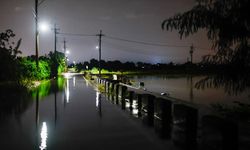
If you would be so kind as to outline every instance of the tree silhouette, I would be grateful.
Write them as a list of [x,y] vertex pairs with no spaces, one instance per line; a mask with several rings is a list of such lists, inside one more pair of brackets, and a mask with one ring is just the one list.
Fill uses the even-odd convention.
[[51,74],[51,78],[57,77],[59,73],[60,75],[65,69],[65,57],[64,53],[62,53],[57,51],[55,52],[51,52],[48,54],[50,61]]
[[204,28],[207,33],[207,38],[213,42],[213,49],[216,50],[216,55],[209,55],[204,57],[204,61],[210,62],[214,62],[222,64],[232,64],[237,66],[246,67],[250,67],[250,47],[249,43],[250,31],[250,19],[248,15],[250,14],[250,0],[197,0],[197,4],[190,10],[181,14],[176,15],[163,21],[162,25],[162,29],[171,30],[176,30],[179,32],[181,39],[184,35],[186,37],[197,32],[199,30]]
[[19,39],[16,45],[14,41],[13,43],[13,37],[14,39],[15,35],[12,30],[9,29],[4,32],[0,33],[0,58],[1,70],[2,70],[0,73],[0,81],[18,81],[19,77],[18,70],[18,62],[17,55],[21,53],[21,51],[19,51],[19,47],[21,43],[21,39]]

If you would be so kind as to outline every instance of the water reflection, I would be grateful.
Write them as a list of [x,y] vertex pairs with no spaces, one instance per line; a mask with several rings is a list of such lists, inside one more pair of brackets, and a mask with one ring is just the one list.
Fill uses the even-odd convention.
[[14,117],[18,118],[32,105],[33,101],[31,101],[31,99],[27,90],[23,88],[9,85],[5,86],[1,85],[0,88],[0,101],[1,99],[0,108],[0,123],[6,119],[10,116],[14,116]]
[[191,75],[189,76],[187,76],[187,80],[189,87],[190,91],[189,92],[189,97],[191,102],[193,102],[194,98],[194,94],[193,89],[194,85],[193,84],[193,76]]
[[201,89],[203,90],[207,88],[212,88],[216,89],[223,88],[225,92],[226,93],[230,95],[238,95],[250,88],[250,81],[249,74],[244,74],[223,74],[211,75],[204,78],[199,81],[195,84],[195,86],[197,89]]
[[98,109],[98,113],[101,118],[102,116],[102,108],[101,97],[101,93],[98,91],[96,91],[96,108]]
[[66,82],[65,89],[64,94],[65,92],[66,103],[69,103],[70,93],[69,84],[69,80],[67,77]]
[[47,131],[47,126],[46,122],[43,122],[40,136],[41,136],[41,144],[39,148],[42,150],[45,150],[47,148],[47,144],[48,132],[47,133],[48,129]]
[[73,87],[77,86],[76,85],[76,77],[74,75],[73,80]]
[[38,128],[39,122],[39,91],[37,88],[36,93],[36,114],[35,118],[36,122],[36,128]]
[[[10,147],[12,141],[19,143],[15,140],[15,135],[18,139],[24,137],[20,142],[23,142],[22,145],[29,144],[34,144],[32,143],[26,142],[26,139],[30,139],[25,135],[32,131],[32,133],[35,149],[47,149],[46,143],[47,135],[47,116],[44,116],[44,113],[47,113],[48,107],[51,107],[55,114],[49,115],[53,117],[56,126],[58,106],[57,107],[58,92],[64,89],[65,83],[63,78],[57,78],[57,79],[49,81],[42,82],[39,87],[31,90],[27,90],[26,88],[8,85],[0,86],[0,126],[1,131],[5,131],[6,132],[1,132],[0,139],[5,140],[6,146],[2,149],[15,149]],[[45,108],[42,106],[49,101],[44,101],[48,95],[53,96],[51,100],[49,106]],[[41,122],[41,119],[44,119],[45,117],[46,122]],[[30,131],[25,132],[28,128]]]
[[[66,91],[73,90],[72,86],[73,84],[73,79],[69,79],[58,81],[57,80],[50,82],[47,86],[43,85],[43,88],[38,88],[32,92],[36,99],[35,101],[30,98],[29,102],[37,103],[24,115],[31,115],[31,123],[27,121],[25,117],[21,120],[26,123],[25,126],[30,127],[35,130],[34,124],[35,122],[34,118],[36,114],[36,123],[38,127],[36,130],[36,149],[57,149],[64,144],[67,146],[75,139],[71,137],[76,135],[78,140],[73,144],[77,146],[82,146],[81,144],[84,139],[89,137],[79,135],[76,131],[81,131],[83,134],[86,130],[93,131],[98,131],[97,136],[93,133],[93,141],[99,141],[99,133],[108,131],[107,134],[114,132],[112,131],[106,130],[106,124],[102,124],[102,126],[91,126],[95,123],[96,119],[103,116],[102,111],[105,110],[105,118],[102,118],[101,121],[110,125],[118,125],[121,130],[128,129],[131,130],[128,134],[130,139],[131,133],[138,131],[133,129],[134,125],[129,128],[124,128],[119,121],[112,121],[115,110],[107,104],[99,91],[93,94],[91,90],[92,95],[83,101],[82,98],[83,97],[90,93],[90,88],[79,89],[79,91],[85,91],[85,93],[81,93],[78,98],[71,102],[71,107],[62,116],[61,105],[57,104],[58,99],[61,96],[59,91],[63,89],[62,87],[65,86],[65,102],[66,100]],[[129,102],[127,106],[128,110],[134,114],[138,115],[136,120],[145,119],[145,123],[153,127],[160,136],[168,139],[168,143],[175,144],[183,149],[190,149],[194,150],[198,148],[200,150],[226,149],[229,150],[237,149],[238,143],[240,140],[239,136],[242,131],[250,131],[244,128],[241,132],[237,132],[242,126],[238,127],[233,123],[218,119],[214,117],[204,116],[197,116],[201,114],[195,108],[184,105],[173,103],[169,100],[152,97],[148,95],[136,94],[125,94],[126,98]],[[18,100],[17,94],[12,96],[19,104],[11,109],[11,114],[18,113],[19,108],[23,109],[21,112],[25,111],[29,105],[25,106],[26,107],[21,106],[27,102],[23,99]],[[60,127],[56,129],[52,128],[53,123],[57,121],[57,116],[60,123]],[[41,89],[50,95],[43,101],[43,94],[39,93]],[[82,114],[90,116],[86,122],[87,117],[84,119],[77,119],[74,117],[85,118],[77,114]],[[12,125],[9,130],[15,135],[19,135],[20,131],[15,131],[15,129],[11,129]],[[117,131],[117,132],[121,138],[126,137],[126,133]],[[194,79],[189,79],[188,82],[191,86]],[[76,92],[77,90],[71,92],[71,99]],[[59,143],[69,138],[68,143]],[[139,142],[138,146],[144,146],[144,142]],[[126,118],[117,113],[117,117]],[[27,135],[20,135],[27,139]],[[92,107],[86,109],[89,105],[90,103]],[[61,135],[67,135],[68,137],[61,137]],[[1,115],[2,119],[2,109],[0,109]],[[0,104],[0,106],[5,106],[5,104]],[[109,115],[112,119],[107,119]],[[173,149],[177,150],[176,145]],[[111,110],[107,112],[105,109]],[[12,140],[6,140],[6,142],[11,141]],[[121,105],[121,102],[116,104]],[[249,136],[244,138],[249,139]],[[34,137],[33,133],[31,136]],[[69,89],[69,84],[71,85]],[[77,86],[78,88],[82,86]],[[2,101],[3,96],[1,96]],[[113,101],[111,96],[111,101]]]
[[[39,132],[40,120],[39,122],[40,114],[40,101],[44,99],[47,96],[51,94],[55,95],[54,96],[54,124],[56,128],[57,119],[58,115],[57,104],[57,94],[58,92],[63,90],[65,86],[65,79],[61,77],[58,78],[50,81],[42,82],[39,87],[31,91],[31,94],[34,100],[34,97],[36,101],[35,120],[37,134],[36,137],[39,142],[39,138],[38,136]],[[36,145],[42,150],[48,149],[47,148],[47,140],[48,136],[47,129],[47,123],[43,121],[40,136],[41,141],[40,145]]]
[[[36,101],[38,95],[38,97],[40,99],[38,100],[43,100],[44,97],[48,96],[48,95],[56,92],[61,91],[64,89],[65,85],[65,78],[61,77],[60,77],[56,78],[57,79],[42,82],[38,87],[32,90],[31,89],[31,94],[34,100],[35,99]],[[37,96],[37,91],[38,93],[38,94]]]
[[194,103],[208,105],[212,103],[221,102],[230,103],[234,101],[244,101],[250,98],[249,92],[250,94],[250,81],[249,74],[233,75],[229,75],[231,74],[225,75],[219,74],[217,75],[198,76],[190,75],[174,76],[164,75],[160,76],[160,75],[154,76],[156,75],[142,76],[135,76],[131,77],[135,86],[140,82],[144,82],[146,90],[151,92],[160,94],[169,93],[169,95],[165,94],[165,95]]
[[56,128],[57,116],[57,91],[55,91],[54,96],[54,100],[55,104],[54,105],[55,109],[54,107],[55,115],[54,121],[55,123],[54,122]]

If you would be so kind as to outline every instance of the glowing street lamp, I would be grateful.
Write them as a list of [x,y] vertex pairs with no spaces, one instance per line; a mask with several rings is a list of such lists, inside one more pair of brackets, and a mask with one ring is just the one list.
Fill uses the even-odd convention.
[[65,53],[67,54],[70,54],[70,51],[68,50],[67,49]]
[[39,23],[39,31],[42,32],[47,32],[49,29],[49,25],[45,22],[41,22],[43,23]]

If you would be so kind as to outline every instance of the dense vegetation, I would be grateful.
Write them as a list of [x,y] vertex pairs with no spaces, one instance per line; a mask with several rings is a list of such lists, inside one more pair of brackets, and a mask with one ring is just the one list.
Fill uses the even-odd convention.
[[24,85],[30,83],[30,81],[37,80],[42,80],[52,78],[63,72],[66,66],[65,65],[65,58],[63,53],[57,52],[52,53],[52,52],[45,56],[41,56],[39,59],[39,67],[37,68],[35,60],[35,56],[21,57],[17,55],[22,53],[19,49],[19,47],[21,43],[21,38],[15,45],[14,39],[15,35],[12,30],[6,30],[6,31],[0,34],[0,64],[2,64],[1,68],[0,77],[0,83],[3,84],[8,83],[12,83],[20,85]]

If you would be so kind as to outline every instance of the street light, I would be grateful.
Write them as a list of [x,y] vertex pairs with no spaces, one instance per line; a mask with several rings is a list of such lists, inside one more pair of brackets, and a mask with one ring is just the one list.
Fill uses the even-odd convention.
[[40,23],[39,24],[39,28],[38,26],[39,30],[39,31],[43,32],[47,32],[49,28],[49,26],[46,22],[42,22]]

